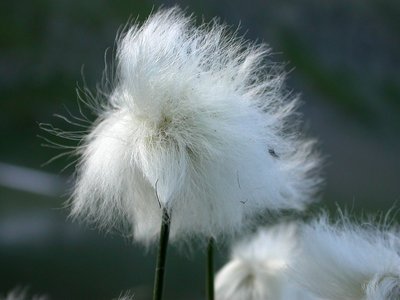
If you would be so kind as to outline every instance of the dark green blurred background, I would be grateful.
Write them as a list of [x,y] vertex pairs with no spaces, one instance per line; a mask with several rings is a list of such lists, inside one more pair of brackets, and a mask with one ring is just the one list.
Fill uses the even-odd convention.
[[[400,1],[371,1],[343,0],[331,1],[308,0],[304,1],[275,0],[241,1],[114,1],[96,0],[82,1],[52,0],[22,1],[2,1],[0,5],[0,126],[0,293],[4,293],[17,285],[30,286],[32,292],[46,293],[53,299],[110,299],[119,295],[121,291],[132,289],[136,299],[149,299],[151,294],[154,259],[154,254],[115,235],[107,236],[66,220],[68,210],[63,208],[69,185],[67,179],[73,171],[73,166],[61,173],[59,171],[73,159],[64,158],[44,167],[40,166],[61,151],[42,147],[38,122],[52,123],[68,130],[68,124],[54,118],[53,113],[67,115],[64,104],[74,115],[78,114],[75,88],[82,83],[82,67],[87,86],[93,90],[103,74],[105,49],[113,47],[117,30],[131,17],[145,19],[153,8],[162,5],[169,7],[176,3],[208,21],[217,15],[226,23],[241,27],[247,38],[267,42],[273,50],[272,61],[287,63],[286,69],[290,72],[288,88],[302,95],[304,119],[311,134],[319,139],[321,149],[326,157],[326,187],[320,207],[334,208],[336,204],[349,208],[355,213],[385,211],[396,205],[399,199],[400,141]],[[195,250],[191,255],[180,256],[177,248],[171,248],[169,254],[166,294],[168,299],[201,299],[203,295],[203,252]],[[20,166],[55,174],[57,177],[16,169],[12,166]],[[221,249],[217,263],[218,267],[226,257],[226,251]]]

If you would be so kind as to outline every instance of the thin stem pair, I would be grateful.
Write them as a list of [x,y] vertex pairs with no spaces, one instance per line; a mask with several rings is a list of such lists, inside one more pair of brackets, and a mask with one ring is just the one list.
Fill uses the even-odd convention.
[[[166,208],[162,208],[162,219],[160,233],[159,246],[157,259],[157,263],[155,271],[155,279],[153,293],[153,300],[162,300],[165,274],[165,269],[167,252],[171,219],[169,214]],[[214,300],[214,259],[213,257],[214,239],[210,238],[208,242],[207,249],[207,256],[206,279],[206,294],[208,300]]]

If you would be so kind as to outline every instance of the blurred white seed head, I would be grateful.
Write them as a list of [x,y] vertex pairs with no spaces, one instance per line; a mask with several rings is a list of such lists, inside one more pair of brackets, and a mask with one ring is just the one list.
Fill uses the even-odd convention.
[[135,299],[135,295],[132,291],[128,290],[129,291],[120,292],[122,293],[118,296],[119,297],[112,300],[133,300]]
[[16,287],[5,295],[5,296],[0,294],[0,300],[47,300],[48,298],[47,296],[41,295],[40,296],[38,295],[29,296],[28,293],[28,288],[26,288]]
[[344,217],[336,224],[330,224],[325,215],[310,224],[304,226],[301,236],[301,251],[297,259],[292,262],[291,267],[293,278],[302,285],[317,295],[328,300],[391,300],[400,299],[400,241],[398,233],[387,229],[381,229],[368,225],[361,226],[352,224]]
[[217,273],[215,281],[216,300],[276,300],[317,300],[294,283],[290,282],[286,275],[288,265],[296,258],[296,254],[298,250],[297,229],[294,224],[277,225],[269,229],[260,229],[256,235],[250,239],[246,239],[242,241],[234,247],[231,260]]
[[79,149],[81,160],[77,170],[77,180],[72,203],[72,216],[94,222],[106,229],[122,223],[130,225],[135,239],[147,242],[152,241],[158,234],[161,215],[159,204],[167,208],[172,216],[170,239],[182,237],[231,235],[247,224],[250,216],[266,210],[291,209],[302,209],[314,198],[321,180],[317,173],[319,162],[313,150],[313,141],[304,139],[298,130],[298,121],[295,111],[296,99],[290,99],[283,89],[284,74],[277,68],[265,64],[267,50],[264,45],[254,45],[228,32],[227,28],[216,21],[196,27],[192,18],[186,16],[177,8],[156,12],[142,25],[134,24],[119,37],[117,44],[117,65],[113,90],[104,101],[97,104],[98,118]]

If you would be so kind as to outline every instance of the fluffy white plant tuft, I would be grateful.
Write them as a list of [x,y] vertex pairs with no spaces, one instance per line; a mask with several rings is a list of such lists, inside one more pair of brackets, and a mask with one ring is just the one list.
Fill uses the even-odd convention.
[[0,294],[0,300],[46,300],[49,298],[48,297],[41,295],[42,296],[36,295],[32,296],[28,296],[28,288],[24,288],[18,287],[10,291],[4,296]]
[[286,275],[287,269],[292,260],[296,259],[296,254],[298,250],[297,227],[293,224],[284,224],[267,229],[260,229],[256,235],[250,239],[246,239],[242,241],[234,247],[231,260],[218,272],[215,282],[216,300],[305,300],[317,299],[295,284],[290,282]]
[[298,257],[291,265],[293,278],[302,285],[317,295],[328,300],[391,300],[400,299],[400,241],[398,233],[387,229],[374,227],[369,223],[362,226],[352,224],[344,217],[334,225],[328,222],[326,215],[308,225],[304,225],[301,236],[301,251]]
[[119,298],[112,299],[115,300],[134,300],[135,298],[135,297],[134,293],[129,290],[128,291],[122,292],[121,293],[118,297]]
[[254,45],[228,32],[227,28],[216,21],[196,27],[192,18],[186,16],[177,8],[156,12],[142,25],[134,24],[119,37],[117,44],[117,66],[112,92],[97,105],[98,118],[78,150],[81,160],[77,169],[77,179],[72,204],[72,216],[94,222],[107,230],[122,223],[129,225],[135,239],[147,242],[152,241],[158,235],[161,218],[161,206],[167,208],[172,217],[170,238],[194,236],[211,236],[216,238],[222,234],[231,235],[247,223],[248,217],[266,210],[291,209],[303,209],[314,197],[320,182],[317,172],[319,161],[313,150],[313,141],[304,139],[298,132],[298,119],[294,111],[297,101],[290,98],[283,88],[284,75],[278,68],[265,66],[267,50],[264,45]]

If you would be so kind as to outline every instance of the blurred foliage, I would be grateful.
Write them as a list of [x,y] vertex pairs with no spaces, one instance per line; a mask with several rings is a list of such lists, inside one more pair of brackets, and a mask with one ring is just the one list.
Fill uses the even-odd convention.
[[333,102],[340,107],[367,122],[372,120],[373,113],[366,103],[359,90],[359,85],[354,84],[356,80],[350,75],[348,71],[341,68],[334,70],[326,68],[313,56],[311,49],[307,48],[305,44],[301,42],[300,38],[292,32],[288,31],[282,34],[282,41],[283,51],[293,65],[303,74],[315,90],[324,95],[322,98]]
[[[5,157],[10,161],[28,166],[37,167],[38,162],[44,163],[52,154],[40,148],[40,141],[37,137],[39,122],[53,122],[53,113],[65,113],[61,105],[66,105],[74,114],[78,114],[75,89],[77,82],[82,81],[81,72],[82,66],[86,64],[84,74],[89,86],[93,88],[103,69],[103,54],[105,49],[113,46],[116,31],[133,15],[143,19],[150,13],[152,5],[145,1],[134,2],[124,1],[85,1],[79,4],[60,0],[58,1],[46,1],[2,2],[0,9],[0,43],[1,47],[0,58],[2,65],[0,72],[0,87],[1,91],[0,112],[0,124],[2,139],[7,141],[7,147],[0,147],[0,156]],[[98,51],[93,54],[94,45]],[[56,165],[53,169],[59,169],[60,165]]]

